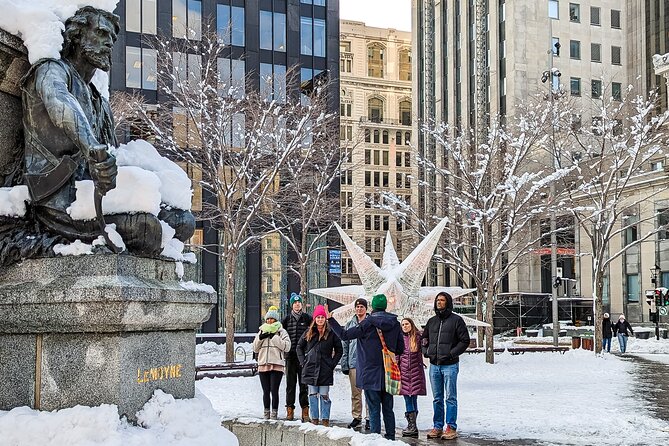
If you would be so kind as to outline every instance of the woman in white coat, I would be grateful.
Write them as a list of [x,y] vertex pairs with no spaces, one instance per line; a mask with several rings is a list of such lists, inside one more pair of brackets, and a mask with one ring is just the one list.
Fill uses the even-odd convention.
[[285,354],[290,351],[291,344],[288,332],[282,327],[277,307],[271,306],[265,316],[265,322],[261,327],[253,342],[253,348],[258,357],[258,371],[263,390],[264,418],[276,420],[279,406],[279,389],[285,367]]

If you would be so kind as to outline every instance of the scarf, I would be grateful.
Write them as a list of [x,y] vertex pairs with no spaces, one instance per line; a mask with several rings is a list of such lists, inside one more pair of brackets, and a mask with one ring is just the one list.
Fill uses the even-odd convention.
[[275,322],[271,324],[269,324],[265,323],[260,326],[260,330],[264,333],[277,333],[280,328],[282,328],[282,324],[278,321]]

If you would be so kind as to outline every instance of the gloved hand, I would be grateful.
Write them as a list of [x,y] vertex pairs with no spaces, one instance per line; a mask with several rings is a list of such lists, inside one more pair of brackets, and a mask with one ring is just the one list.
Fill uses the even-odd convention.
[[348,369],[342,369],[342,373],[345,375],[349,375],[350,370]]
[[103,195],[116,187],[116,179],[118,171],[115,157],[108,153],[106,149],[107,145],[97,145],[89,149],[89,172],[95,184],[99,189]]
[[259,339],[264,340],[262,339],[269,338],[271,339],[275,334],[276,333],[263,332],[261,332],[259,336]]

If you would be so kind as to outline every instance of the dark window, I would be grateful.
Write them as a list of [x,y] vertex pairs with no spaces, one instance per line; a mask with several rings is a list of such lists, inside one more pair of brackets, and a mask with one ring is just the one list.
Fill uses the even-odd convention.
[[373,135],[373,142],[377,144],[380,142],[380,134],[379,130],[374,130]]
[[581,79],[572,77],[571,79],[570,77],[570,87],[571,95],[574,96],[580,96],[581,94]]
[[580,22],[580,5],[575,3],[570,3],[569,6],[570,21],[573,22]]
[[622,99],[622,84],[617,82],[612,82],[611,87],[612,94],[612,98],[617,101],[621,101]]
[[371,98],[368,102],[368,119],[372,122],[378,123],[383,121],[383,101],[378,98]]
[[619,10],[611,10],[611,27],[616,29],[620,29],[621,27],[621,11]]
[[601,25],[600,12],[601,11],[599,7],[591,7],[590,10],[590,24],[595,26],[599,26]]
[[591,80],[591,96],[594,100],[595,99],[601,98],[602,92],[602,81],[600,80]]
[[581,58],[580,45],[580,41],[574,40],[570,40],[570,58],[575,59],[579,59]]
[[386,130],[385,129],[382,133],[382,143],[385,144],[389,144],[389,132]]
[[601,44],[595,43],[591,43],[591,61],[594,62],[601,62]]
[[658,228],[663,227],[665,228],[658,232],[658,240],[667,240],[669,237],[669,209],[660,209],[656,212],[658,213],[657,218],[657,222]]
[[402,153],[398,151],[397,153],[396,151],[396,166],[401,167],[402,165]]
[[552,37],[552,52],[553,56],[559,57],[560,53],[560,49],[561,45],[559,41],[559,38],[555,37]]
[[611,56],[612,64],[615,65],[621,65],[621,47],[616,46],[612,46],[611,49]]
[[402,132],[398,131],[396,132],[395,143],[397,145],[401,145],[402,136]]

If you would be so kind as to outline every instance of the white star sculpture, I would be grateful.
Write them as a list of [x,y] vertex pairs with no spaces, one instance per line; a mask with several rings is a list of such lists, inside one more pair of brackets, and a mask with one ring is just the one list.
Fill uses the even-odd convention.
[[[387,233],[382,263],[380,269],[374,262],[335,222],[336,227],[359,275],[362,285],[350,285],[338,287],[311,289],[311,293],[343,304],[343,306],[333,311],[333,315],[339,322],[344,323],[353,316],[355,299],[365,297],[369,300],[373,295],[382,293],[386,295],[388,303],[387,311],[396,314],[401,318],[410,317],[419,325],[424,324],[434,313],[434,299],[439,292],[445,291],[455,298],[471,292],[475,289],[464,289],[460,287],[420,287],[438,242],[448,220],[444,218],[421,242],[404,261],[400,263],[393,245],[390,232]],[[486,323],[462,315],[467,325],[478,326],[486,326]]]

